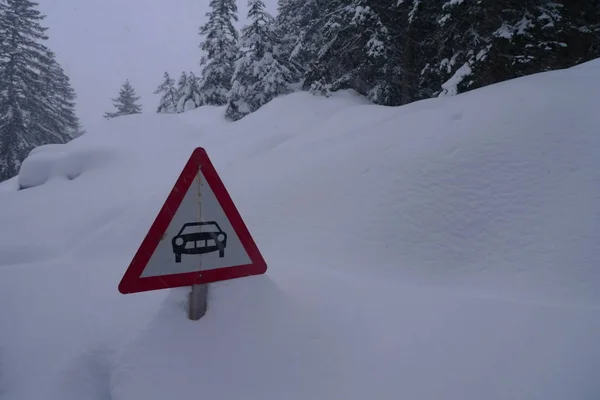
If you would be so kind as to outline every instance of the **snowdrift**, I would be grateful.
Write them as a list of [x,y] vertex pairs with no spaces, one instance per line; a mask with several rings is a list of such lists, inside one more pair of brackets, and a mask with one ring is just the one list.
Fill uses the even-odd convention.
[[[578,67],[522,78],[453,97],[428,100],[397,108],[378,107],[351,92],[340,92],[327,99],[301,92],[281,97],[237,123],[225,123],[222,108],[206,107],[180,115],[138,115],[118,118],[88,129],[89,133],[65,145],[40,147],[25,161],[19,177],[0,186],[0,395],[1,399],[156,399],[204,396],[213,399],[396,399],[400,397],[424,399],[590,399],[600,393],[597,378],[600,356],[600,267],[600,177],[599,92],[600,64],[599,60]],[[117,291],[118,281],[195,146],[205,146],[269,264],[268,275],[211,285],[208,315],[197,323],[185,320],[185,289],[121,296]]]

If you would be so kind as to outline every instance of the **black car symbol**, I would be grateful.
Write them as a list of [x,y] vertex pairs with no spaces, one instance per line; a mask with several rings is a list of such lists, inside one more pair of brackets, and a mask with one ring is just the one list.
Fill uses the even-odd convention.
[[[209,222],[194,222],[184,224],[176,236],[172,238],[172,245],[176,263],[180,263],[182,254],[194,255],[214,252],[219,250],[219,257],[223,259],[227,241],[227,235],[215,221]],[[183,232],[197,227],[198,232],[185,233]]]

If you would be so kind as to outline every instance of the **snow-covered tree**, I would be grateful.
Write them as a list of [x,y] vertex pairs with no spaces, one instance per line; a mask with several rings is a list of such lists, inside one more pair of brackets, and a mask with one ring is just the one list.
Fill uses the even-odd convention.
[[[482,3],[472,1],[460,2],[449,0],[443,0],[438,11],[438,36],[439,40],[435,57],[431,61],[431,75],[436,76],[435,83],[441,85],[433,89],[433,95],[453,95],[465,90],[468,86],[475,62],[485,62],[491,48],[492,36],[493,29],[489,27],[490,21],[486,14],[486,9]],[[490,9],[490,13],[496,13],[498,9]],[[495,26],[500,27],[496,22]]]
[[182,71],[182,72],[177,83],[177,92],[178,92],[180,96],[186,86],[187,84],[188,77],[186,72],[184,71]]
[[234,70],[234,63],[237,52],[238,33],[233,24],[238,19],[236,0],[211,0],[209,4],[211,11],[206,14],[208,21],[200,27],[200,33],[204,38],[200,46],[205,53],[202,58],[200,64],[202,71],[202,79],[199,90],[202,94],[202,104],[221,106],[226,104]]
[[274,19],[266,10],[262,0],[248,0],[248,19],[251,23],[242,30],[239,55],[236,61],[226,116],[229,120],[237,120],[259,108],[279,95],[289,93],[294,74],[281,61],[280,47],[275,28]]
[[70,135],[73,138],[77,138],[87,133],[83,126],[80,124],[78,124],[77,128],[72,131]]
[[[589,43],[588,47],[584,50],[584,54],[581,59],[581,61],[588,61],[593,59],[600,58],[600,2],[597,1],[593,2],[588,2],[586,10],[582,16],[583,24],[579,27],[578,31],[586,34],[586,38],[588,39]],[[577,25],[576,21],[574,25]]]
[[404,23],[386,21],[386,26],[389,26],[395,41],[394,58],[402,61],[391,63],[402,67],[401,73],[401,100],[394,104],[404,104],[413,101],[432,97],[433,93],[439,89],[441,83],[433,65],[437,53],[440,40],[439,33],[439,11],[444,0],[405,0],[397,5],[400,13],[397,17]]
[[173,113],[177,112],[177,108],[178,102],[180,95],[175,85],[175,81],[166,71],[164,74],[163,81],[158,87],[153,94],[160,94],[159,106],[157,108],[157,113]]
[[104,115],[105,118],[109,119],[125,115],[138,114],[142,112],[142,106],[136,102],[141,98],[136,95],[135,91],[128,79],[122,86],[119,92],[119,97],[112,99],[114,107],[118,110],[115,112],[106,112]]
[[465,1],[461,2],[445,0],[441,17],[439,54],[436,61],[443,84],[440,95],[451,95],[517,77],[567,66],[561,61],[568,45],[566,42],[568,21],[564,13],[564,8],[559,2],[548,0],[525,0],[517,2],[510,0]]
[[75,114],[75,94],[66,75],[56,60],[55,56],[45,45],[47,28],[41,27],[41,21],[46,17],[37,10],[38,3],[27,0],[1,0],[0,5],[0,180],[5,180],[17,174],[23,160],[33,148],[46,144],[64,143],[72,138],[71,134],[78,128],[79,122]]
[[177,91],[179,95],[176,108],[176,112],[180,113],[199,107],[204,104],[201,92],[200,91],[200,85],[201,81],[193,72],[189,72],[189,75],[183,72],[178,83]]
[[402,60],[399,56],[397,40],[391,27],[395,24],[401,23],[400,15],[398,3],[384,0],[332,0],[325,3],[318,19],[311,26],[309,36],[312,42],[318,42],[316,56],[307,71],[304,87],[314,92],[326,94],[341,89],[353,89],[381,104],[393,104],[397,96],[393,93],[399,86],[398,78],[402,71]]
[[378,104],[397,105],[440,95],[451,95],[520,76],[569,66],[600,57],[600,2],[595,0],[293,0],[278,0],[277,32],[280,39],[284,63],[293,72],[299,71],[304,78],[303,89],[327,95],[331,91],[348,88],[354,89]]
[[562,1],[563,7],[563,15],[568,21],[568,33],[567,37],[568,51],[563,56],[566,62],[562,64],[570,65],[588,61],[593,59],[600,58],[600,1],[582,0],[571,0],[569,1]]
[[275,22],[277,35],[280,41],[280,52],[282,56],[281,62],[293,73],[296,80],[302,79],[307,65],[314,55],[315,49],[308,36],[309,29],[319,16],[319,9],[324,0],[278,0],[278,11]]

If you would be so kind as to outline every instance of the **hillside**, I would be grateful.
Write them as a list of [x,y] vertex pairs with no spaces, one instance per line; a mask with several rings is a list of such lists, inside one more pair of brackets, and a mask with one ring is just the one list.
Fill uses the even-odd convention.
[[[593,399],[600,391],[597,379],[600,356],[600,271],[597,262],[600,256],[600,164],[599,149],[600,59],[571,69],[539,74],[494,85],[454,97],[428,100],[396,108],[374,106],[352,92],[340,92],[328,99],[301,92],[283,96],[234,124],[223,121],[223,108],[205,107],[180,115],[146,114],[116,118],[88,129],[89,133],[67,144],[37,148],[25,162],[19,177],[0,184],[0,322],[0,399],[155,399],[197,397],[216,399],[467,399]],[[211,285],[209,312],[200,322],[185,319],[185,289],[121,296],[117,290],[119,280],[191,152],[195,146],[205,146],[269,265],[268,275]]]

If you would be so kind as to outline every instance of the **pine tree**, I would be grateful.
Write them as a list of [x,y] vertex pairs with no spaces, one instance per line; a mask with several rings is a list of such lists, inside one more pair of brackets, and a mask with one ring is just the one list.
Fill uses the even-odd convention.
[[187,84],[187,81],[188,77],[186,72],[184,71],[182,71],[182,72],[179,79],[177,83],[177,92],[178,92],[180,96]]
[[438,45],[442,39],[439,34],[439,11],[444,0],[406,0],[397,6],[401,9],[399,16],[404,23],[386,22],[391,28],[395,42],[395,59],[401,59],[401,62],[394,62],[402,67],[402,71],[397,72],[402,75],[402,101],[397,104],[404,104],[411,101],[429,98],[439,89],[442,83],[433,65],[438,49]]
[[202,100],[202,95],[200,91],[200,79],[196,77],[194,73],[190,71],[189,75],[183,72],[179,82],[177,91],[179,96],[177,102],[176,111],[180,113],[199,107],[203,104]]
[[274,18],[265,10],[265,6],[262,0],[249,0],[248,20],[252,22],[243,29],[240,44],[240,51],[235,64],[235,68],[226,116],[229,120],[237,120],[261,107],[277,96],[291,92],[290,85],[293,79],[293,74],[281,61],[280,47],[275,28]]
[[564,7],[553,0],[530,0],[522,3],[523,9],[513,9],[514,15],[510,15],[507,19],[512,20],[512,26],[508,25],[512,34],[508,39],[496,39],[495,44],[499,49],[500,54],[509,60],[503,72],[506,79],[567,67],[564,61],[568,46],[568,20],[564,14]]
[[[442,86],[437,88],[433,95],[453,95],[468,89],[468,80],[473,73],[474,63],[484,61],[488,58],[492,39],[491,35],[494,30],[486,26],[491,20],[487,18],[485,6],[480,2],[469,1],[465,2],[457,2],[450,0],[444,0],[439,11],[439,42],[436,56],[432,63],[432,69],[438,76],[435,82],[443,82]],[[499,10],[489,10],[493,14]]]
[[279,51],[282,57],[281,61],[294,75],[294,80],[301,80],[306,72],[306,65],[311,61],[314,56],[314,48],[311,44],[308,35],[309,29],[319,16],[320,3],[324,0],[278,0],[278,11],[275,22],[277,36],[280,38]]
[[27,0],[2,0],[0,4],[0,89],[0,166],[0,180],[5,180],[17,174],[22,162],[32,149],[40,145],[64,143],[71,139],[79,124],[75,111],[75,94],[66,75],[56,60],[54,54],[43,44],[47,39],[46,28],[41,26],[41,21],[46,17],[37,10],[38,3]]
[[157,109],[157,113],[173,113],[177,112],[177,108],[178,102],[180,95],[175,85],[175,80],[171,78],[167,71],[165,72],[163,81],[158,87],[153,94],[157,94],[161,95],[159,102],[159,105]]
[[592,60],[600,57],[600,2],[596,1],[597,2],[588,2],[584,12],[582,14],[583,25],[586,28],[580,28],[579,31],[586,33],[589,38],[589,46],[579,62]]
[[120,90],[119,95],[116,99],[112,99],[114,106],[117,110],[116,112],[106,112],[104,115],[105,118],[109,119],[125,115],[138,114],[142,112],[142,107],[137,102],[140,98],[136,93],[129,80],[126,80],[122,86]]
[[431,33],[426,13],[432,8],[435,0],[424,2],[420,0],[404,0],[391,3],[384,0],[371,1],[371,23],[375,23],[376,29],[370,28],[367,20],[363,28],[371,30],[374,34],[366,45],[370,60],[364,67],[362,74],[369,87],[367,96],[377,104],[393,106],[406,104],[419,98],[419,75],[425,64],[421,62],[430,47]]
[[569,66],[595,59],[600,57],[600,1],[580,0],[562,0],[564,18],[568,21],[567,36],[568,51],[563,54],[564,59],[563,66]]
[[238,21],[236,0],[211,0],[209,4],[212,10],[206,14],[208,21],[200,27],[200,34],[205,37],[200,47],[205,53],[200,62],[202,69],[202,80],[198,91],[203,94],[201,104],[220,106],[226,104],[234,69],[234,63],[237,52],[238,33],[232,22]]
[[342,89],[353,89],[380,104],[393,104],[399,101],[395,92],[399,85],[397,77],[402,70],[401,65],[394,66],[394,61],[401,63],[401,59],[397,57],[395,38],[391,27],[399,21],[398,3],[384,0],[332,0],[325,3],[320,18],[313,23],[309,31],[311,41],[318,43],[315,58],[308,68],[304,87],[314,92],[325,94]]
[[440,95],[451,95],[524,75],[566,67],[600,57],[600,1],[584,0],[297,0],[278,0],[279,14],[277,18],[277,30],[280,37],[284,64],[294,73],[296,68],[304,78],[303,89],[324,94],[341,89],[354,89],[378,104],[397,105]]
[[440,81],[444,82],[440,95],[451,95],[517,77],[558,68],[564,65],[563,60],[567,45],[567,21],[564,17],[564,9],[560,3],[548,0],[486,0],[457,2],[446,0],[441,18],[439,53],[436,60]]
[[86,134],[86,130],[84,128],[81,124],[78,124],[77,128],[72,131],[70,135],[73,139],[77,138]]
[[75,112],[75,106],[76,94],[70,84],[70,79],[64,72],[56,60],[53,52],[48,51],[48,56],[51,61],[50,66],[48,70],[49,74],[43,77],[44,86],[45,93],[51,94],[51,101],[45,102],[46,112],[40,114],[40,126],[44,126],[47,131],[52,132],[64,132],[72,137],[77,130],[81,130],[79,120]]

